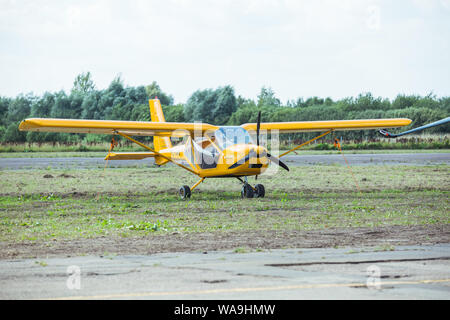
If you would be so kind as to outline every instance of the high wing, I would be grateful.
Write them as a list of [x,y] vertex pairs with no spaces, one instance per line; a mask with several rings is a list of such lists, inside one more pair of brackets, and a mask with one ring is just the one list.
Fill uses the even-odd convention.
[[96,120],[59,119],[38,118],[30,118],[22,121],[19,126],[19,130],[24,131],[81,133],[112,134],[119,132],[131,136],[164,136],[181,137],[187,135],[193,135],[195,131],[202,134],[206,131],[219,129],[216,126],[203,123],[184,123],[162,122],[128,121]]
[[[315,121],[276,122],[262,123],[260,125],[260,130],[264,130],[268,131],[277,130],[281,133],[308,132],[323,132],[331,130],[335,131],[356,130],[391,128],[399,127],[409,125],[412,120],[404,118],[395,118],[391,119],[380,119],[346,120]],[[247,123],[242,125],[241,125],[245,130],[256,131],[257,127],[257,123]]]

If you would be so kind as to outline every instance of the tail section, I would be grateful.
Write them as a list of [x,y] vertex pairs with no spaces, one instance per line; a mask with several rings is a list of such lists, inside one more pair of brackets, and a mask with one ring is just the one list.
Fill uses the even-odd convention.
[[[161,105],[159,99],[155,98],[156,99],[149,99],[149,103],[151,118],[151,122],[165,122],[165,120]],[[171,148],[172,144],[169,137],[162,137],[154,136],[153,139],[154,146],[154,150],[157,152],[164,149]],[[158,165],[162,165],[168,162],[168,160],[158,156],[155,156],[155,163]]]

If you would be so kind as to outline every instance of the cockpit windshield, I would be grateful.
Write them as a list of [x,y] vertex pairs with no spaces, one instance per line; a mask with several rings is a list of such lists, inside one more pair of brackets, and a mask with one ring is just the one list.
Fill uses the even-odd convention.
[[216,145],[222,150],[230,146],[237,144],[245,144],[254,143],[252,139],[247,130],[239,126],[225,126],[227,127],[222,127],[215,131],[211,136],[212,138],[214,135]]

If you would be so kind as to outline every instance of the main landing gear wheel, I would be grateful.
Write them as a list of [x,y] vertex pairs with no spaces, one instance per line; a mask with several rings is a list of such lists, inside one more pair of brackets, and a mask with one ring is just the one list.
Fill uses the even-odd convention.
[[241,191],[241,198],[253,198],[254,196],[254,191],[252,187],[248,184],[244,184]]
[[262,184],[259,184],[255,185],[255,191],[256,189],[255,196],[260,198],[264,198],[265,194],[265,189],[263,185]]
[[258,184],[253,188],[248,184],[244,184],[241,191],[241,198],[263,198],[265,195],[265,189],[263,185],[262,184]]
[[183,200],[191,197],[191,191],[189,187],[190,186],[185,185],[181,187],[179,191],[179,196],[180,194],[181,199],[184,199]]

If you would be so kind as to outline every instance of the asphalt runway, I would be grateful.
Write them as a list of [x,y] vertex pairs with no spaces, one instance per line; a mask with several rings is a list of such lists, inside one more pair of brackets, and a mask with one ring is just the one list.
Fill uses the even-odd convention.
[[0,260],[0,299],[158,299],[183,300],[258,299],[280,300],[287,299],[450,299],[450,244],[424,246],[400,246],[386,250],[382,248],[333,248],[268,250],[260,252],[238,253],[230,251],[155,254],[146,256],[95,256],[42,259]]
[[[350,165],[429,165],[450,164],[450,153],[408,153],[406,154],[346,154],[345,157]],[[40,169],[45,169],[49,168],[54,169],[72,169],[103,168],[106,161],[102,158],[89,158],[73,157],[71,158],[0,158],[0,169],[5,170]],[[290,155],[282,158],[290,166],[318,165],[316,164],[329,165],[337,164],[345,166],[345,161],[341,154],[334,154],[330,155]],[[134,160],[108,161],[108,168],[127,167],[145,167],[154,165],[154,159],[146,159],[142,160]]]

